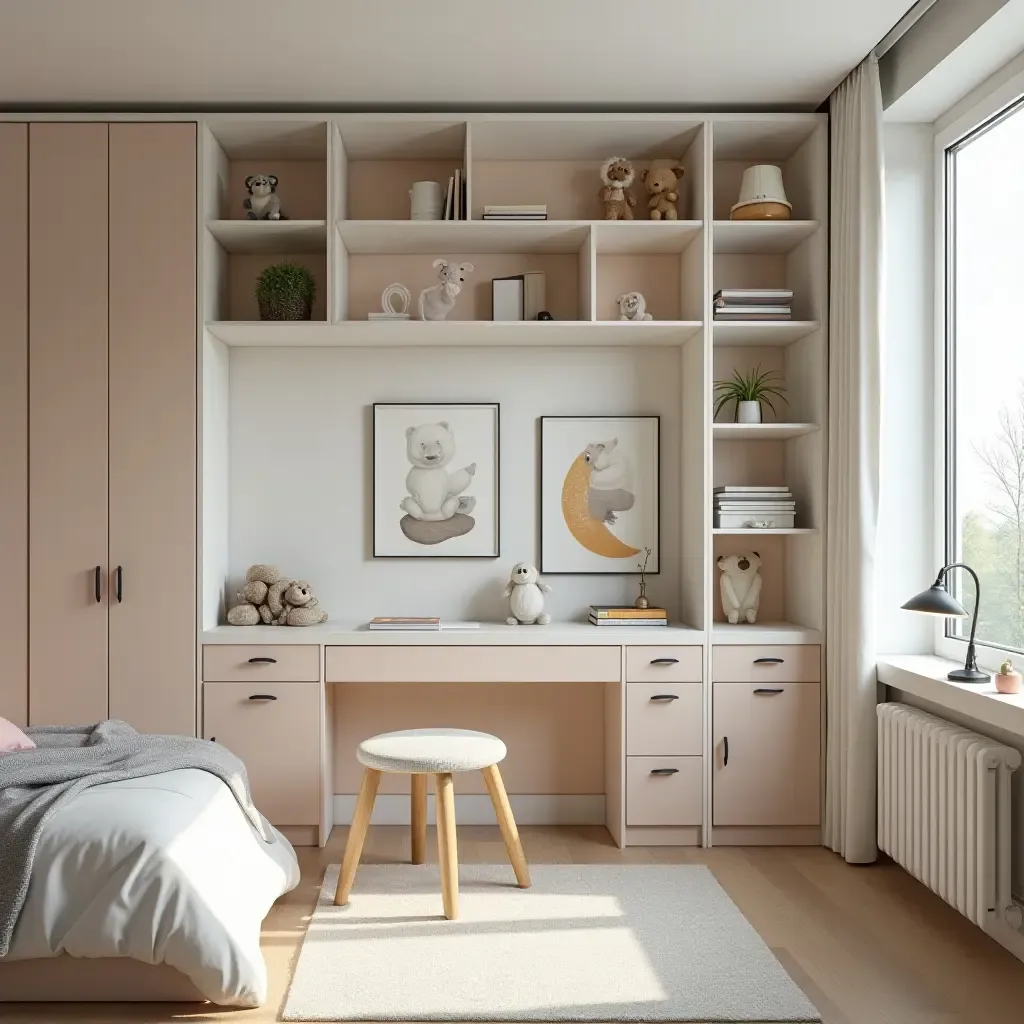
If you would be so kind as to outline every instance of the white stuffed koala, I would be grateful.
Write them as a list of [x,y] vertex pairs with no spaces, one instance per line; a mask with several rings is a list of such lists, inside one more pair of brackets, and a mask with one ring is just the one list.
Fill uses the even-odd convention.
[[536,567],[530,564],[520,562],[513,567],[504,595],[509,598],[511,614],[506,620],[508,625],[527,624],[535,624],[544,625],[550,623],[550,615],[544,612],[544,594],[551,591],[550,586],[540,580],[539,573]]
[[406,485],[409,495],[399,505],[412,518],[423,521],[441,521],[450,519],[457,513],[470,514],[477,501],[472,497],[458,497],[469,486],[476,471],[475,463],[451,473],[445,468],[455,456],[455,440],[448,423],[442,422],[407,428],[405,433],[407,444],[407,456],[412,466],[406,478]]
[[762,582],[758,571],[761,564],[761,558],[756,551],[740,555],[720,556],[717,560],[717,565],[721,572],[720,583],[722,604],[729,623],[734,624],[738,623],[742,617],[748,623],[754,623],[756,619]]

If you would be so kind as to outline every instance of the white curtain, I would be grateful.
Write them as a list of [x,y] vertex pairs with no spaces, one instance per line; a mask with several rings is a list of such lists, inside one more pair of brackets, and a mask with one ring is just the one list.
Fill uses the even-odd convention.
[[853,71],[830,97],[831,167],[829,368],[829,435],[827,589],[827,744],[825,844],[854,864],[876,860],[876,686],[874,630],[874,579],[879,496],[881,383],[881,329],[883,310],[883,176],[882,113],[877,61],[872,55]]

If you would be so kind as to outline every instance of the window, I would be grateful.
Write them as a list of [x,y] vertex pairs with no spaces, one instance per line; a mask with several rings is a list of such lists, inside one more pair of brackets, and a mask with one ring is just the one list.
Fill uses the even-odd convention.
[[[945,423],[945,524],[946,562],[962,561],[975,568],[980,578],[982,597],[977,636],[979,644],[1024,651],[1024,103],[1021,99],[945,149]],[[974,585],[967,574],[953,572],[948,585],[970,612],[975,605]],[[970,619],[946,621],[946,637],[963,638],[969,634]]]

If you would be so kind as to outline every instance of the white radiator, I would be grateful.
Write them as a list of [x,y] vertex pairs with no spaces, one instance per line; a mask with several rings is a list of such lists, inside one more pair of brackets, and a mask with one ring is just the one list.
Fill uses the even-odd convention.
[[878,847],[969,919],[1005,943],[1004,931],[1016,932],[1020,924],[1020,910],[1011,901],[1010,775],[1021,763],[1021,754],[1015,749],[899,702],[878,705]]

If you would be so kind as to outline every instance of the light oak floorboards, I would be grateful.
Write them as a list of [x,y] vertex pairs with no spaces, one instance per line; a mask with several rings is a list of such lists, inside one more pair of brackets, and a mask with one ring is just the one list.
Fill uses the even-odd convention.
[[[898,867],[888,862],[853,868],[822,848],[634,848],[618,851],[603,827],[523,827],[519,830],[527,859],[533,863],[706,863],[794,979],[821,1010],[825,1024],[1020,1024],[1024,994],[1024,966]],[[349,829],[336,827],[325,849],[299,848],[303,880],[277,903],[263,925],[262,944],[271,977],[268,1005],[256,1010],[218,1012],[193,1004],[2,1004],[0,1018],[6,1024],[72,1021],[100,1024],[223,1021],[252,1024],[277,1021],[295,960],[326,866],[340,861]],[[508,864],[506,850],[497,826],[461,826],[458,831],[460,861]],[[362,852],[364,863],[408,863],[409,828],[372,826]],[[434,863],[434,844],[427,842],[427,859]]]

